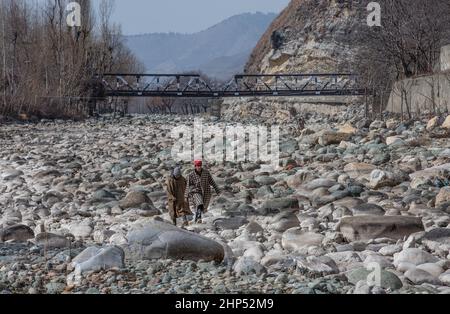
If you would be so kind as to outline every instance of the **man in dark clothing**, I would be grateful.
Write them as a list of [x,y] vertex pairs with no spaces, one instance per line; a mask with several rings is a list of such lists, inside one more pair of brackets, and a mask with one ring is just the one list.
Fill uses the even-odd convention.
[[213,187],[217,194],[220,194],[220,190],[208,170],[202,168],[202,160],[197,160],[194,162],[195,170],[188,175],[186,193],[186,197],[190,202],[193,206],[195,210],[195,222],[202,223],[202,213],[206,213],[208,209],[212,194],[211,191],[211,186]]
[[178,218],[183,218],[183,223],[182,227],[188,226],[188,221],[187,216],[192,214],[189,208],[189,205],[185,197],[186,185],[186,179],[182,176],[180,167],[176,167],[173,171],[170,177],[167,178],[166,183],[166,189],[168,197],[168,201],[169,213],[175,226]]

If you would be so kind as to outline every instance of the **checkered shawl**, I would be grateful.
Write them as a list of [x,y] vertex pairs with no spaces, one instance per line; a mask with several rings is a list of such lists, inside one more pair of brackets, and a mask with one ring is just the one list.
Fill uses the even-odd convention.
[[[211,190],[211,186],[213,187],[217,194],[219,194],[220,190],[215,182],[212,177],[209,171],[204,168],[200,176],[195,170],[191,172],[188,176],[187,181],[187,186],[185,194],[190,203],[194,207],[194,211],[200,203],[201,204],[200,200],[204,201],[203,202],[204,208],[205,213],[207,211],[212,195]],[[198,197],[201,194],[202,198]]]

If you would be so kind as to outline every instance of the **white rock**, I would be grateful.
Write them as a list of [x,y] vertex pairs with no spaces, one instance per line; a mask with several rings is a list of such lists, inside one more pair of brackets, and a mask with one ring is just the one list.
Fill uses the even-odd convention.
[[406,272],[405,273],[405,277],[413,282],[414,284],[419,285],[424,284],[422,283],[427,283],[435,285],[439,285],[440,283],[438,279],[432,275],[425,271],[417,268],[413,269],[411,269]]
[[438,262],[438,258],[420,249],[416,248],[408,248],[410,249],[405,249],[402,251],[398,253],[394,254],[394,264],[396,267],[402,262],[407,262],[415,265],[419,265],[427,263],[434,263]]
[[425,271],[429,273],[435,277],[439,277],[444,271],[444,269],[438,265],[434,263],[427,263],[417,266],[417,269],[420,269]]

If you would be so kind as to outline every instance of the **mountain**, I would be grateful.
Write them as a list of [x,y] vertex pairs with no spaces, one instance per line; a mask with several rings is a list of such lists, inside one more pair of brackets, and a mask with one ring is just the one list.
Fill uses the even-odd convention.
[[203,31],[192,34],[168,33],[154,33],[129,36],[125,37],[126,44],[132,51],[145,65],[147,72],[156,73],[170,73],[199,70],[212,77],[220,79],[227,79],[235,74],[243,72],[244,66],[258,41],[276,16],[276,14],[246,13],[231,17]]
[[[292,0],[289,4],[273,22],[264,34],[253,51],[245,69],[249,73],[299,73],[347,71],[351,71],[352,61],[359,47],[351,42],[351,38],[357,34],[366,24],[367,11],[365,6],[354,0]],[[368,1],[363,0],[363,4]]]

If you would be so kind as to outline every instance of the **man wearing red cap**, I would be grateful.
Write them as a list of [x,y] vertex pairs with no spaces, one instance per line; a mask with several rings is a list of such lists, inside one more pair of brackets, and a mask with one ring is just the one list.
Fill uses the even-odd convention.
[[208,208],[211,198],[211,186],[213,187],[217,194],[220,194],[220,190],[207,169],[203,169],[203,165],[201,160],[195,160],[194,165],[196,169],[188,175],[186,193],[186,197],[190,202],[193,206],[195,210],[195,222],[201,223],[202,213],[207,212]]

